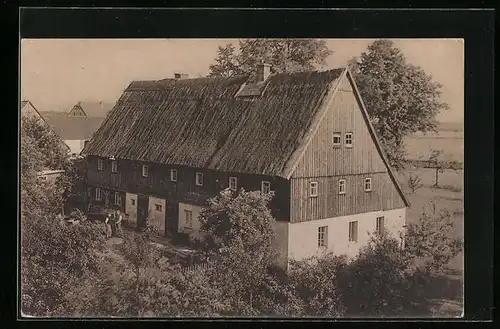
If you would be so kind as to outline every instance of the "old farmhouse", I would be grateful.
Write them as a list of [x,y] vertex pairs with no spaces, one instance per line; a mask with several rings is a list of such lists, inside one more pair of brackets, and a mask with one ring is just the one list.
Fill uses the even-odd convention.
[[255,76],[239,76],[228,78],[203,78],[189,79],[179,74],[175,78],[156,81],[134,81],[129,85],[83,152],[88,160],[88,195],[90,204],[121,208],[137,226],[149,220],[169,234],[196,232],[199,227],[197,217],[206,199],[226,188],[252,190],[275,194],[271,207],[277,220],[276,229],[282,258],[300,259],[326,250],[339,254],[355,255],[373,232],[385,230],[397,235],[404,225],[408,203],[396,181],[378,141],[352,77],[347,69],[287,74],[270,74],[270,67],[262,63]]

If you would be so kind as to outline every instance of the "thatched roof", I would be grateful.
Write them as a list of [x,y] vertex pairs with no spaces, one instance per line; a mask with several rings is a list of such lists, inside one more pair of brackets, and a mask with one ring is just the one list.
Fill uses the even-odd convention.
[[83,150],[82,154],[135,160],[235,172],[260,174],[287,177],[285,169],[290,158],[303,144],[303,140],[321,106],[326,94],[335,87],[345,69],[336,69],[323,72],[306,72],[291,74],[279,74],[271,76],[267,80],[264,93],[259,97],[234,97],[248,79],[247,75],[228,78],[203,78],[179,80],[141,81],[132,82],[122,95],[92,139]]

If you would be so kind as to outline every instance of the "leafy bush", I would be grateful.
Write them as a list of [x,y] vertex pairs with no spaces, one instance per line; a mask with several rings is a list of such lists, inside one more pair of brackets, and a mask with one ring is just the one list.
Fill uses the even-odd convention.
[[55,315],[60,316],[71,315],[75,306],[68,298],[68,292],[73,290],[80,284],[80,280],[97,273],[101,270],[102,260],[97,252],[104,247],[104,235],[103,228],[98,225],[86,222],[81,225],[69,226],[61,225],[60,221],[52,217],[47,217],[36,220],[23,219],[21,233],[21,308],[24,314],[34,316],[48,316]]
[[437,212],[435,204],[431,203],[429,212],[424,209],[418,221],[408,224],[404,238],[405,244],[405,251],[414,258],[415,266],[418,266],[419,270],[425,273],[430,277],[442,274],[447,264],[463,250],[463,241],[452,234],[455,225],[451,213],[447,211]]
[[321,257],[314,257],[301,261],[295,261],[291,262],[289,276],[292,285],[304,305],[304,314],[308,316],[322,316],[335,317],[342,316],[345,311],[342,300],[342,296],[338,288],[338,275],[347,265],[347,261],[346,257],[339,257],[331,254],[327,254]]

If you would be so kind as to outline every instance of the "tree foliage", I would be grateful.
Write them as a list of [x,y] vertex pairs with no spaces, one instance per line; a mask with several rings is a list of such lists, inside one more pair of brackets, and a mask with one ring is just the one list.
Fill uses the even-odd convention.
[[80,301],[68,298],[72,295],[68,293],[80,288],[82,282],[100,271],[102,261],[97,251],[101,250],[104,244],[103,228],[96,224],[87,222],[77,225],[66,225],[54,217],[48,217],[36,218],[23,218],[21,225],[21,306],[23,314],[34,316],[71,316]]
[[228,44],[224,46],[219,46],[214,64],[210,65],[210,76],[216,76],[227,77],[242,74],[252,74],[255,70],[258,64],[262,61],[272,65],[271,72],[278,73],[288,73],[292,72],[313,70],[326,64],[326,59],[333,52],[327,48],[325,40],[313,39],[239,39],[238,49],[232,44]]
[[427,74],[423,69],[407,62],[402,52],[389,40],[377,40],[368,46],[368,51],[361,54],[360,58],[354,58],[349,63],[350,69],[354,76],[364,102],[386,153],[393,166],[400,167],[404,165],[405,153],[403,139],[407,135],[419,131],[424,132],[433,131],[437,128],[436,115],[443,110],[447,110],[449,106],[441,100],[441,85],[433,80],[431,75]]
[[414,258],[417,262],[418,269],[429,277],[435,276],[443,273],[447,264],[463,250],[463,241],[452,234],[455,228],[455,224],[451,215],[448,211],[437,211],[435,204],[430,204],[430,209],[424,209],[418,221],[407,225],[404,241],[405,245],[405,251]]
[[273,265],[276,258],[274,249],[275,237],[274,229],[275,221],[268,206],[272,196],[262,194],[258,191],[247,192],[242,189],[236,194],[228,189],[225,189],[217,196],[208,200],[208,205],[202,211],[200,215],[201,230],[206,233],[201,242],[203,253],[209,258],[212,265],[208,274],[217,279],[217,286],[223,293],[226,299],[232,302],[232,311],[236,314],[254,315],[256,311],[254,307],[254,292],[258,290],[266,279],[269,266]]
[[56,211],[60,209],[62,204],[61,192],[57,185],[55,186],[49,182],[43,181],[38,177],[38,173],[43,169],[61,169],[67,160],[67,150],[61,145],[61,141],[40,119],[29,116],[23,116],[21,119],[21,129],[20,133],[21,141],[20,158],[21,168],[20,175],[21,197],[21,205],[22,215],[37,218]]

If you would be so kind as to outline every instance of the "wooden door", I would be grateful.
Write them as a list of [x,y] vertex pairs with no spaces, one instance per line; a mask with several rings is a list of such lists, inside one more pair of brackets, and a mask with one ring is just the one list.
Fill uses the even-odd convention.
[[148,214],[149,210],[149,198],[146,196],[142,195],[138,195],[137,202],[137,226],[140,227],[145,227],[147,223]]

